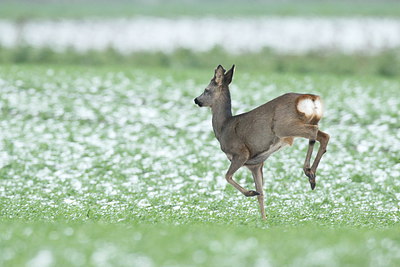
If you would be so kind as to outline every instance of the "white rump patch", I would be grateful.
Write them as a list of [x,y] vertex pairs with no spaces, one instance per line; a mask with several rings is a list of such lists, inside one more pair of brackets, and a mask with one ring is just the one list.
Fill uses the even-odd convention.
[[300,100],[297,106],[298,111],[305,114],[307,117],[311,117],[315,116],[319,118],[321,118],[323,114],[323,108],[322,103],[320,100],[320,99],[313,100],[309,98],[305,98]]

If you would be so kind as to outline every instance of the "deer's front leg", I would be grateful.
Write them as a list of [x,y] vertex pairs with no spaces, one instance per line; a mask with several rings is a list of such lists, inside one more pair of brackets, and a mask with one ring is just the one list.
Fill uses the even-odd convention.
[[258,165],[251,165],[247,166],[250,170],[252,173],[254,180],[257,192],[261,194],[259,195],[257,195],[258,200],[261,214],[262,219],[264,220],[266,219],[265,210],[264,199],[263,180],[263,172],[262,174],[263,163],[262,163]]
[[245,164],[249,157],[249,155],[248,151],[245,151],[245,152],[241,154],[235,155],[232,157],[231,164],[225,176],[226,179],[228,183],[229,183],[233,186],[243,194],[248,197],[253,196],[260,195],[260,193],[252,190],[248,190],[239,185],[236,181],[233,180],[233,176],[236,171]]

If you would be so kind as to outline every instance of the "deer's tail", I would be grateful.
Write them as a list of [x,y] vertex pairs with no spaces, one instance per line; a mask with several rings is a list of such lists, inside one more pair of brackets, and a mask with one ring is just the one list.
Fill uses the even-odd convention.
[[299,96],[296,101],[296,108],[299,113],[304,115],[308,123],[313,124],[317,124],[320,119],[322,118],[323,114],[323,104],[319,96],[315,95],[308,94],[304,94],[304,95]]

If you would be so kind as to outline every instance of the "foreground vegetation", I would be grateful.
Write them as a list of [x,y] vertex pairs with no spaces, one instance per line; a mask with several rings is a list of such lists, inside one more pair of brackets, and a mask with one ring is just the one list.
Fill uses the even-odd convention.
[[164,1],[143,1],[137,0],[129,1],[125,0],[109,1],[104,1],[84,0],[77,2],[73,2],[64,0],[54,1],[39,1],[17,0],[15,1],[8,0],[0,2],[0,18],[14,19],[49,18],[76,18],[99,17],[122,17],[139,16],[143,15],[148,16],[163,16],[167,17],[184,16],[217,16],[221,17],[244,16],[263,16],[267,15],[280,16],[381,16],[400,17],[400,2],[389,0],[379,0],[359,1],[355,0],[347,1],[337,1],[329,0],[325,1],[313,0],[297,1],[293,0],[285,1],[259,1],[255,0],[251,1],[230,0],[214,1],[209,0],[201,1],[184,1],[180,0]]
[[[25,263],[32,266],[70,265],[83,266],[130,265],[133,261],[137,266],[180,265],[283,265],[306,266],[314,265],[341,266],[345,264],[380,266],[399,265],[400,142],[399,129],[400,100],[397,96],[400,86],[400,80],[380,77],[282,74],[254,70],[250,72],[238,65],[232,88],[234,113],[243,112],[283,93],[291,91],[318,93],[324,98],[327,110],[320,127],[331,135],[331,142],[319,170],[316,191],[311,191],[301,168],[306,153],[307,141],[298,139],[293,147],[287,148],[270,158],[265,165],[267,222],[260,221],[256,199],[243,197],[223,179],[228,163],[212,133],[209,110],[196,108],[192,99],[199,94],[212,76],[213,69],[182,69],[114,67],[108,66],[93,67],[70,65],[2,65],[0,69],[1,136],[0,165],[0,265],[18,266]],[[241,169],[235,178],[249,189],[253,187],[249,171]]]
[[339,228],[339,229],[317,228],[311,224],[306,227],[296,228],[286,228],[276,227],[268,229],[257,229],[250,227],[182,225],[184,226],[151,225],[67,224],[7,224],[0,225],[0,238],[8,240],[0,243],[1,254],[0,259],[1,266],[147,266],[398,266],[400,262],[400,227],[380,230]]

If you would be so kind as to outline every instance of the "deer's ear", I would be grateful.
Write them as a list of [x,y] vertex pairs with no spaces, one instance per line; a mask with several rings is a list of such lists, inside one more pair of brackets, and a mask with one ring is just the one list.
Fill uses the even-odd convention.
[[218,85],[222,85],[222,84],[224,80],[225,69],[220,65],[215,69],[215,81]]
[[224,76],[224,83],[228,85],[231,83],[233,77],[235,66],[236,65],[232,65],[231,69],[227,71],[225,75]]

